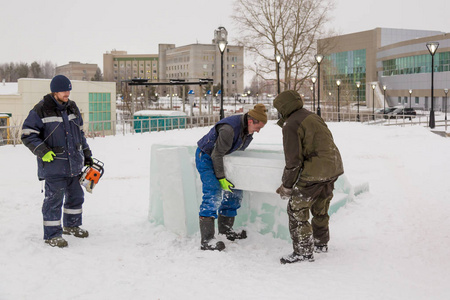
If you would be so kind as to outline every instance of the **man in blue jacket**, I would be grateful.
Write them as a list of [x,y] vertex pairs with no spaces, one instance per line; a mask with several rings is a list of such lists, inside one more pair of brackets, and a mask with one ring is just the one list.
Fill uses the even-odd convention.
[[238,150],[244,151],[253,139],[253,133],[258,132],[264,127],[267,122],[266,107],[262,104],[257,104],[254,108],[247,113],[242,115],[236,115],[230,116],[219,121],[203,138],[198,141],[198,148],[196,152],[196,167],[201,177],[203,196],[199,214],[199,221],[201,237],[201,250],[222,250],[226,247],[223,242],[213,243],[215,231],[215,219],[218,218],[218,226],[219,234],[224,234],[228,240],[242,239],[246,238],[246,234],[245,230],[239,233],[235,232],[232,227],[234,223],[234,219],[237,214],[237,210],[240,206],[243,194],[242,190],[233,189],[234,185],[226,179],[223,160],[224,156]]
[[[53,247],[67,247],[68,243],[62,236],[62,234],[74,235],[75,237],[84,238],[88,237],[88,231],[79,227],[82,223],[82,205],[84,201],[84,193],[79,182],[80,175],[84,165],[92,165],[92,154],[86,141],[83,129],[83,121],[79,110],[75,102],[68,99],[72,88],[70,80],[62,75],[57,75],[52,80],[50,84],[51,93],[46,95],[30,112],[23,125],[21,138],[25,146],[29,148],[37,157],[38,175],[39,180],[45,180],[45,197],[42,208],[45,243]],[[63,229],[61,225],[61,217],[63,213]],[[64,199],[64,209],[62,209]]]

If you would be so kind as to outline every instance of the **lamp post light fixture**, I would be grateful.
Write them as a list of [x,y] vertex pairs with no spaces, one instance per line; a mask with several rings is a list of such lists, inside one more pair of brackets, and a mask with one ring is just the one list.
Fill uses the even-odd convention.
[[446,88],[445,90],[444,88],[445,98],[445,129],[447,132],[447,104],[448,106],[447,99],[448,101],[447,95],[449,90]]
[[221,54],[221,100],[220,115],[220,119],[224,119],[223,100],[224,95],[223,80],[224,69],[223,66],[223,56],[225,49],[227,45],[227,30],[223,27],[219,27],[219,28],[215,30],[215,42],[217,43],[219,50]]
[[411,89],[409,89],[409,95],[410,109],[411,107],[411,97],[413,90]]
[[432,58],[431,69],[431,107],[430,114],[429,127],[434,129],[435,125],[434,102],[434,55],[436,52],[439,46],[439,42],[428,42],[426,45],[430,53]]
[[317,76],[318,84],[318,100],[317,115],[320,116],[321,116],[320,101],[320,63],[321,63],[323,59],[323,55],[319,54],[317,54],[314,56],[316,61],[318,65],[318,78]]
[[337,104],[338,118],[338,122],[340,122],[340,89],[341,81],[338,79],[336,82],[338,90],[337,97]]
[[384,96],[383,103],[383,114],[387,113],[386,112],[386,107],[385,109],[386,103],[386,92],[387,86],[385,85],[383,85],[383,92]]
[[375,108],[374,99],[375,101],[374,93],[376,86],[376,84],[372,84],[371,86],[373,91],[373,107],[372,111],[373,109],[372,119],[375,120]]
[[356,82],[357,90],[357,120],[359,123],[360,119],[359,111],[360,101],[360,93],[359,88],[360,90],[361,82],[359,81]]
[[317,80],[317,77],[316,76],[312,76],[311,79],[313,86],[312,85],[313,97],[313,111],[315,111],[315,84]]
[[279,67],[281,60],[282,57],[281,54],[277,53],[275,54],[275,58],[277,65],[276,72],[277,70],[277,94],[280,94],[280,73],[279,71],[280,67]]

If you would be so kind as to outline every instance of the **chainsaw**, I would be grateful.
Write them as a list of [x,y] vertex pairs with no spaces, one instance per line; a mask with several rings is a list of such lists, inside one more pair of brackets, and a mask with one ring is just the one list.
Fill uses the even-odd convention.
[[80,180],[80,184],[85,187],[86,191],[90,193],[92,193],[92,191],[95,186],[104,173],[103,162],[100,161],[94,158],[93,157],[93,162],[92,166],[86,166],[86,167],[83,171]]

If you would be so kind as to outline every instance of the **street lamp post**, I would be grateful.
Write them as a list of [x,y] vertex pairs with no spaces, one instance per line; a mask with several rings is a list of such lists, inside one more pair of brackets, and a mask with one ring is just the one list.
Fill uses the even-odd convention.
[[430,42],[426,44],[426,45],[430,53],[432,58],[431,69],[431,107],[430,114],[429,127],[434,129],[435,125],[434,102],[434,55],[439,47],[439,43],[437,42]]
[[313,98],[313,102],[312,100],[311,105],[312,111],[314,111],[313,103],[314,101],[314,90],[313,86],[310,86],[310,88]]
[[338,79],[336,82],[338,90],[337,97],[337,104],[338,118],[338,122],[340,122],[340,87],[341,81]]
[[318,100],[317,115],[320,116],[321,116],[320,101],[320,63],[321,63],[323,59],[323,55],[319,54],[316,54],[315,57],[315,59],[318,65]]
[[385,85],[383,85],[384,98],[383,101],[383,114],[387,113],[386,112],[386,107],[385,109],[386,101],[386,92],[387,86]]
[[275,57],[277,65],[277,94],[280,94],[280,73],[279,71],[280,67],[279,67],[281,60],[281,54],[277,53],[276,52]]
[[410,107],[410,109],[412,104],[411,103],[411,97],[413,90],[411,89],[409,89],[409,97]]
[[447,132],[447,104],[448,106],[447,99],[448,101],[447,95],[449,90],[446,88],[445,90],[444,88],[445,96],[445,129]]
[[315,111],[315,82],[317,81],[317,77],[316,76],[312,76],[311,79],[313,86],[312,85],[313,97],[313,111]]
[[223,77],[224,72],[223,63],[223,56],[225,49],[227,45],[227,30],[223,27],[219,27],[219,28],[215,30],[215,40],[217,44],[221,54],[221,100],[220,115],[220,119],[224,119],[223,100],[224,95],[223,82]]
[[357,83],[356,81],[357,89],[357,120],[359,123],[360,119],[359,111],[360,101],[360,91],[359,91],[361,83],[359,80]]
[[[280,66],[281,58],[282,58],[281,54],[277,53],[275,54],[275,58],[277,65],[277,69],[276,67],[277,73],[277,95],[281,94],[280,93]],[[278,118],[281,118],[281,115],[278,111]]]
[[376,87],[376,84],[372,84],[371,86],[373,91],[373,106],[372,111],[373,109],[372,119],[375,120],[375,108],[374,110],[375,106],[374,101],[375,100],[374,96],[374,92]]

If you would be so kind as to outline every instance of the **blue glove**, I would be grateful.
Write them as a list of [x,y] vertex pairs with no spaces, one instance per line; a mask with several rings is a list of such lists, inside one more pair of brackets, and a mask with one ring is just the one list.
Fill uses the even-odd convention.
[[233,184],[225,178],[221,178],[223,179],[219,179],[219,182],[223,190],[231,192],[233,191],[230,189],[234,188],[234,184]]

